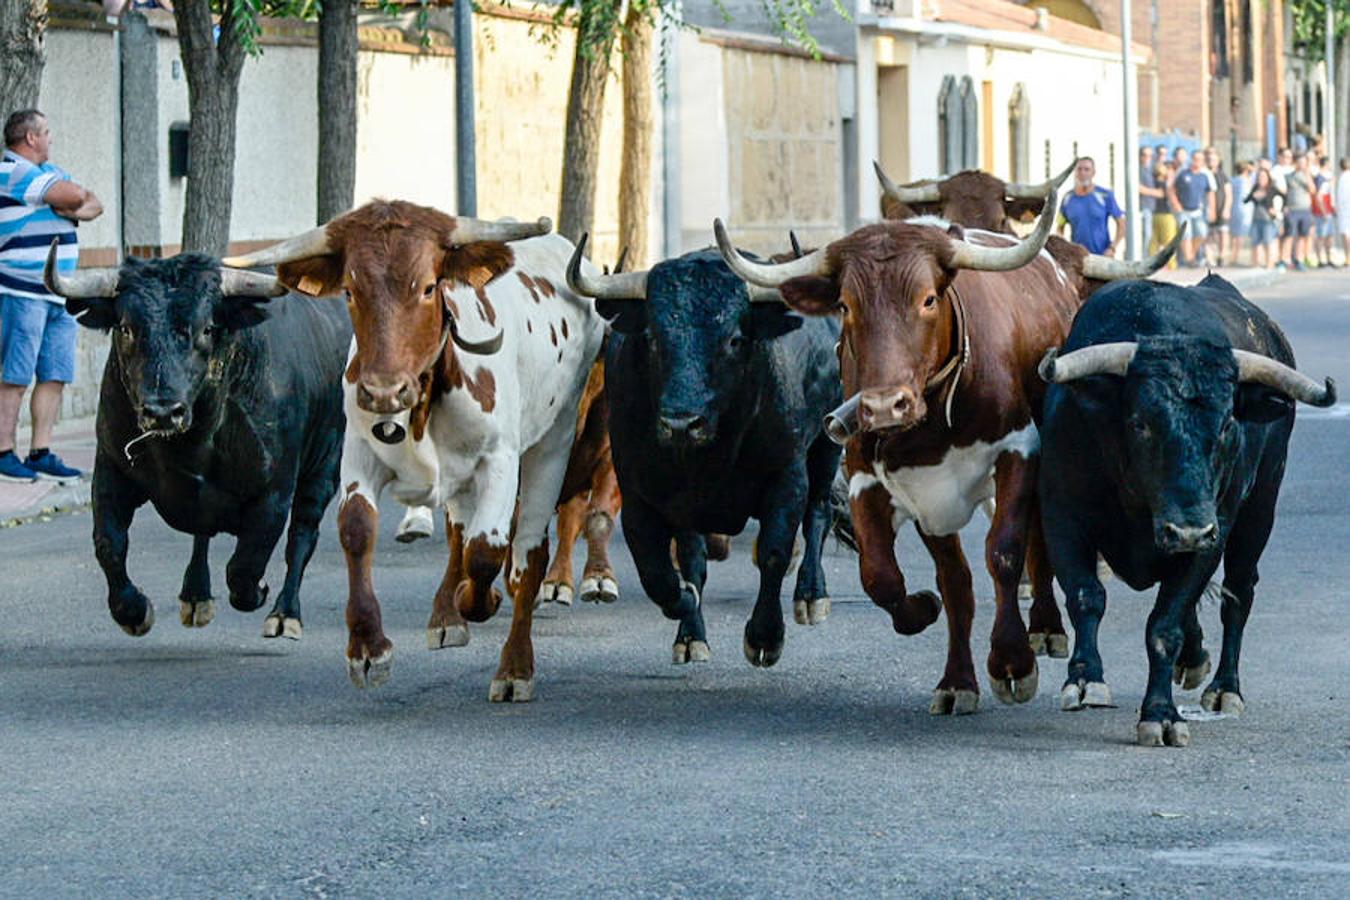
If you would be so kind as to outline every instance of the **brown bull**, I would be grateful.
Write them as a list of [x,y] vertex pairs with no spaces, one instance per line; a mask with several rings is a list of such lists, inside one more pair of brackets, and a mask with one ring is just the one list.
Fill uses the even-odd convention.
[[[1035,581],[1044,584],[1048,575],[1036,506],[1037,431],[1032,417],[1045,395],[1036,367],[1046,348],[1060,345],[1080,302],[1077,291],[1064,289],[1071,275],[1043,248],[1056,212],[1052,190],[1033,236],[1022,243],[1009,235],[895,220],[865,227],[801,259],[781,265],[752,264],[732,249],[719,222],[716,228],[725,259],[742,278],[765,287],[778,287],[785,303],[807,315],[841,315],[840,364],[846,397],[857,395],[857,434],[848,442],[844,461],[864,589],[891,616],[896,632],[914,635],[931,624],[945,606],[949,632],[948,662],[931,704],[932,713],[967,713],[976,710],[979,692],[969,642],[975,604],[971,576],[958,535],[980,505],[997,500],[986,544],[986,564],[995,583],[997,608],[987,666],[996,695],[1006,702],[1030,700],[1037,688],[1037,664],[1017,603],[1017,589],[1025,558]],[[940,599],[930,591],[909,592],[894,555],[896,528],[912,520],[936,564]],[[1053,602],[1032,609],[1031,628],[1042,635],[1063,631]]]

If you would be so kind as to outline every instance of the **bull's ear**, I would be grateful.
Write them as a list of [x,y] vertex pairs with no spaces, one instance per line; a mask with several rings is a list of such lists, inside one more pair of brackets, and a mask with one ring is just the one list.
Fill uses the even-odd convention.
[[752,305],[744,330],[751,340],[766,340],[783,336],[801,327],[805,321],[798,315],[794,315],[787,307],[777,304],[757,303]]
[[277,278],[288,290],[314,297],[338,295],[343,290],[342,275],[343,256],[339,254],[331,254],[283,263],[277,266]]
[[514,252],[506,243],[493,241],[479,241],[448,249],[441,268],[440,277],[477,288],[481,288],[511,269],[515,265]]
[[840,307],[840,292],[838,284],[834,279],[815,275],[809,275],[790,279],[780,286],[779,291],[785,303],[794,310],[804,315],[820,316],[834,313]]
[[255,326],[268,318],[270,311],[266,305],[270,298],[250,296],[225,296],[217,303],[214,318],[218,325],[228,330],[239,330]]
[[1239,421],[1261,424],[1273,422],[1289,415],[1295,407],[1294,401],[1283,394],[1266,386],[1257,384],[1239,384],[1234,399],[1234,415]]
[[68,298],[65,302],[66,311],[74,316],[80,325],[99,331],[108,331],[118,323],[118,317],[115,306],[115,298]]
[[646,301],[634,299],[617,300],[600,298],[595,301],[597,312],[608,321],[612,329],[621,334],[631,335],[644,331],[647,325]]

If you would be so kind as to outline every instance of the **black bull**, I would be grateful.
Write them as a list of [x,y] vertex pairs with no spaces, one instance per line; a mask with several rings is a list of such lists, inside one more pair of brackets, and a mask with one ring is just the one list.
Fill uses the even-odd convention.
[[[754,666],[772,666],[781,656],[785,633],[779,595],[799,528],[806,544],[794,593],[794,617],[805,625],[824,620],[829,604],[820,556],[830,518],[829,494],[841,450],[823,434],[822,417],[842,401],[835,351],[840,327],[835,320],[798,318],[778,302],[752,303],[746,288],[715,251],[700,251],[658,264],[652,271],[589,277],[579,271],[584,240],[568,272],[574,291],[598,298],[597,309],[613,323],[605,360],[613,458],[624,501],[624,534],[645,590],[666,616],[679,622],[674,648],[675,663],[707,660],[708,649],[700,602],[707,573],[704,533],[738,534],[752,517],[761,523],[755,550],[761,587],[744,635],[744,653]],[[670,559],[671,540],[675,541],[678,572]]]
[[301,637],[299,590],[303,571],[316,545],[319,521],[336,490],[344,424],[341,379],[352,327],[341,305],[292,296],[267,308],[267,298],[282,291],[270,276],[220,271],[218,261],[195,253],[161,261],[129,260],[120,270],[86,271],[63,279],[48,266],[48,283],[84,326],[114,333],[102,381],[97,420],[97,450],[92,486],[94,548],[108,584],[108,604],[114,620],[131,635],[143,635],[154,623],[153,606],[127,575],[128,530],[136,509],[149,500],[170,527],[196,536],[180,594],[180,619],[185,626],[205,626],[214,615],[207,550],[210,537],[222,531],[239,537],[225,574],[232,606],[247,612],[265,604],[269,590],[260,581],[290,514],[286,581],[263,627],[264,637]]
[[1242,707],[1238,668],[1242,634],[1253,600],[1259,558],[1271,532],[1297,400],[1322,406],[1335,403],[1334,384],[1319,385],[1294,371],[1293,353],[1279,328],[1226,281],[1212,274],[1192,289],[1145,281],[1110,284],[1093,295],[1077,316],[1063,349],[1045,360],[1041,374],[1051,381],[1044,407],[1040,487],[1046,541],[1076,634],[1062,698],[1064,708],[1110,704],[1095,636],[1107,599],[1095,569],[1099,552],[1123,581],[1137,591],[1160,585],[1147,628],[1148,688],[1141,710],[1137,739],[1147,745],[1186,745],[1190,733],[1173,703],[1171,679],[1193,689],[1210,669],[1196,606],[1221,560],[1224,565],[1222,616],[1224,635],[1218,670],[1202,697],[1203,706],[1236,714]]

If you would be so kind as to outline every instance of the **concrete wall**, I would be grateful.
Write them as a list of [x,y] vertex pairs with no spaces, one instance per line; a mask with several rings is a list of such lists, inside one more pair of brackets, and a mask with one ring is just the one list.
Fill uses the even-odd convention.
[[[455,116],[453,56],[422,57],[398,53],[362,52],[358,59],[357,102],[357,164],[354,200],[358,205],[376,197],[409,199],[448,211],[455,210]],[[314,178],[310,175],[311,199]]]

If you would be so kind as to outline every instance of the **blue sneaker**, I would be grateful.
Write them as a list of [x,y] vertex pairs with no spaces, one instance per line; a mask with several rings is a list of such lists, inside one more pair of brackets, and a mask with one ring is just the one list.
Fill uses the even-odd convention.
[[37,478],[44,480],[54,480],[62,482],[82,479],[83,474],[80,470],[67,466],[54,452],[48,451],[35,458],[31,453],[22,464],[35,473]]
[[37,480],[37,473],[27,466],[12,451],[0,455],[0,482],[23,483],[31,483]]

